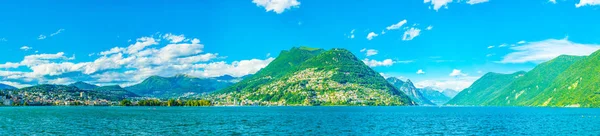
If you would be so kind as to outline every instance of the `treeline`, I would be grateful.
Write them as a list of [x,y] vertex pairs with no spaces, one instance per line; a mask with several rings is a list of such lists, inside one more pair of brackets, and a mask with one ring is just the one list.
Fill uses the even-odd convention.
[[159,99],[148,99],[133,101],[127,99],[123,99],[119,104],[121,106],[210,106],[212,105],[211,101],[207,100],[178,100],[170,99],[166,101],[163,101]]

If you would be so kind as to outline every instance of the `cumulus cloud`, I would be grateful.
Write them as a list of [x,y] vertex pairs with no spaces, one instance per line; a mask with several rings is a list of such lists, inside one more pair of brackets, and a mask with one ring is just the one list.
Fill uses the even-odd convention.
[[369,40],[372,40],[373,38],[378,36],[379,35],[373,32],[370,32],[367,36],[366,38]]
[[600,44],[587,44],[577,43],[570,41],[566,38],[562,39],[549,39],[541,41],[533,42],[529,42],[520,46],[510,47],[510,49],[514,51],[504,56],[500,63],[521,63],[530,62],[539,63],[547,61],[557,57],[561,55],[566,55],[583,56],[588,55],[600,49]]
[[371,67],[386,66],[391,66],[395,63],[397,63],[391,59],[386,59],[382,61],[372,60],[371,60],[367,58],[366,58],[362,60],[365,64]]
[[[99,52],[99,56],[95,60],[87,62],[85,61],[74,62],[75,56],[68,57],[65,53],[61,52],[53,54],[37,54],[25,56],[21,62],[8,62],[0,64],[0,68],[14,69],[13,68],[25,67],[29,69],[25,71],[16,70],[6,71],[0,71],[0,80],[24,84],[64,84],[84,79],[91,83],[102,85],[116,84],[125,85],[129,85],[140,82],[147,77],[155,75],[164,76],[172,76],[178,74],[186,74],[199,77],[212,77],[225,75],[242,76],[249,74],[253,74],[270,63],[275,58],[269,58],[264,60],[256,59],[234,61],[229,63],[224,61],[213,62],[221,58],[218,53],[205,53],[203,44],[196,38],[186,38],[182,35],[165,34],[160,36],[139,37],[136,42],[124,47],[115,47],[108,50]],[[79,77],[74,79],[74,75]]]
[[488,2],[490,1],[488,0],[468,0],[467,3],[468,4],[472,5],[477,4]]
[[433,29],[433,25],[432,27],[431,25],[427,27],[426,30],[432,30]]
[[453,70],[449,75],[449,76],[456,77],[463,76],[467,76],[467,74],[463,73],[462,72],[462,71],[457,69],[453,69]]
[[417,28],[411,28],[406,31],[405,32],[403,36],[402,40],[406,41],[411,40],[420,35],[421,30]]
[[453,1],[451,0],[424,0],[424,3],[430,3],[432,7],[429,8],[432,8],[437,11],[442,7],[446,7],[447,9],[447,5]]
[[407,20],[403,20],[399,22],[390,26],[386,27],[387,30],[395,30],[400,28],[405,24],[407,23]]
[[31,49],[33,48],[28,46],[23,46],[19,49],[26,51],[30,50]]
[[378,54],[378,50],[373,49],[369,49],[363,48],[365,49],[360,50],[360,52],[363,52],[367,55],[365,56],[370,56],[377,55]]
[[421,69],[420,69],[415,73],[420,75],[421,74],[425,74],[425,72]]
[[272,11],[278,14],[280,14],[284,12],[285,10],[293,8],[298,8],[301,3],[296,0],[253,0],[252,2],[256,4],[256,5],[260,7],[264,7],[267,12]]
[[[578,2],[575,6],[578,8],[584,6],[596,6],[600,5],[600,0],[580,0],[579,3]],[[554,2],[555,4],[555,1]]]

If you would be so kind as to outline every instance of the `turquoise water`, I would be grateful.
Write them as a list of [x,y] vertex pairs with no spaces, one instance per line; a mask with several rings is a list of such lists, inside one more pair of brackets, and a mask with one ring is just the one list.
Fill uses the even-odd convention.
[[0,135],[31,135],[35,134],[46,135],[173,135],[177,134],[194,135],[342,135],[492,135],[600,135],[600,109],[548,108],[509,108],[487,107],[342,107],[0,107]]

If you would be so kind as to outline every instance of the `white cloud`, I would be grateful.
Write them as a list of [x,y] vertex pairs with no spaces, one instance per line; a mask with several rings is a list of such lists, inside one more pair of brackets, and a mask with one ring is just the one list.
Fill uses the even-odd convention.
[[420,35],[421,30],[417,28],[411,28],[406,31],[405,32],[402,39],[403,40],[408,41],[406,40],[411,40]]
[[415,73],[418,74],[425,74],[425,72],[421,69],[420,69]]
[[451,0],[424,0],[424,3],[431,3],[433,9],[437,11],[439,9],[442,7],[446,7],[447,9],[447,4],[451,3],[453,1]]
[[556,4],[556,0],[549,0],[550,3]]
[[496,46],[489,46],[486,48],[491,49],[495,47]]
[[276,14],[280,14],[283,13],[286,9],[297,8],[298,8],[301,3],[296,0],[253,0],[252,2],[256,4],[257,6],[265,8],[267,12],[272,11],[278,13]]
[[506,47],[508,45],[506,44],[502,44],[497,47]]
[[28,46],[23,46],[19,49],[26,51],[30,50],[31,49],[33,48]]
[[352,31],[351,29],[350,36],[347,37],[351,39],[352,39],[356,36],[354,35],[355,29],[353,29]]
[[46,39],[46,36],[44,35],[39,35],[38,38],[38,40],[41,40]]
[[580,0],[579,3],[578,2],[575,6],[578,8],[584,6],[595,6],[600,5],[600,0]]
[[399,22],[390,26],[386,27],[387,30],[393,30],[398,29],[403,26],[403,25],[407,23],[407,20],[403,20]]
[[477,4],[488,2],[490,1],[488,0],[468,0],[467,3],[468,4],[472,5]]
[[17,88],[21,88],[28,87],[33,86],[28,84],[23,84],[16,82],[4,81],[0,81],[0,83],[12,86]]
[[456,77],[463,76],[467,76],[467,74],[461,72],[461,70],[456,69],[452,69],[454,70],[449,74],[449,76]]
[[168,40],[172,43],[178,43],[183,41],[187,39],[185,37],[182,33],[182,35],[175,35],[170,33],[166,33],[168,34],[163,35],[163,39],[164,38]]
[[372,40],[373,38],[378,36],[379,35],[373,32],[370,32],[367,36],[366,38],[369,40]]
[[517,44],[522,44],[526,43],[526,41],[522,41],[524,40],[517,42]]
[[561,55],[566,55],[583,56],[588,55],[600,49],[600,44],[588,44],[574,43],[566,38],[561,40],[553,39],[549,39],[541,41],[533,42],[529,42],[520,46],[510,47],[513,51],[505,56],[499,63],[521,63],[530,62],[539,63],[550,60],[557,57]]
[[366,58],[362,60],[365,64],[371,67],[386,66],[391,66],[395,63],[397,63],[391,59],[386,59],[382,61],[372,60],[371,60],[367,58]]
[[427,27],[426,30],[432,30],[433,29],[433,25],[432,27],[431,25]]
[[200,40],[195,38],[186,38],[157,35],[158,39],[155,36],[138,38],[135,43],[125,47],[115,47],[108,50],[99,52],[98,58],[92,61],[87,62],[83,61],[77,62],[72,62],[76,56],[68,57],[62,52],[54,54],[38,54],[25,56],[21,62],[8,62],[0,64],[0,68],[4,68],[8,69],[22,67],[27,67],[29,72],[15,71],[0,71],[0,79],[11,79],[8,81],[26,84],[36,84],[49,83],[62,84],[79,80],[74,77],[65,75],[67,73],[74,73],[85,78],[88,82],[96,84],[109,85],[113,84],[128,85],[138,83],[148,77],[153,75],[166,76],[172,76],[178,74],[188,74],[193,76],[204,77],[222,76],[226,74],[234,76],[243,76],[249,74],[253,74],[270,63],[275,58],[269,58],[265,60],[255,59],[234,61],[229,63],[223,61],[219,62],[210,62],[220,58],[218,53],[203,53],[204,44],[200,44]]
[[378,50],[373,49],[369,49],[363,48],[365,49],[360,50],[360,52],[365,52],[366,54],[366,56],[370,56],[377,55],[378,54]]
[[266,56],[266,57],[270,57],[271,55],[271,53],[267,53]]
[[61,33],[63,30],[64,32],[64,29],[60,29],[55,32],[49,35],[51,36],[51,37]]

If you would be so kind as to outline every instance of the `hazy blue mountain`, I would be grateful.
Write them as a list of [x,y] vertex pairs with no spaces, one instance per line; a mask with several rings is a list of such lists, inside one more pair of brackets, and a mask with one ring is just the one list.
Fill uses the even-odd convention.
[[0,90],[11,89],[16,89],[18,88],[9,85],[3,84],[0,83]]
[[386,79],[389,82],[395,87],[402,91],[407,95],[414,101],[418,104],[421,105],[436,105],[432,102],[421,93],[418,88],[416,88],[412,82],[409,79],[405,82],[395,77],[390,77]]
[[221,81],[211,78],[198,78],[186,75],[177,75],[173,77],[167,77],[153,76],[149,77],[142,82],[138,84],[131,86],[125,88],[125,89],[134,93],[141,96],[164,97],[176,97],[188,94],[194,94],[209,93],[229,86],[234,83]]
[[93,90],[97,88],[98,88],[98,86],[83,82],[79,81],[80,82],[76,82],[69,85],[69,86],[73,86],[83,90]]
[[431,87],[427,87],[425,88],[419,88],[418,90],[423,96],[436,105],[442,105],[446,103],[447,102],[453,98]]

